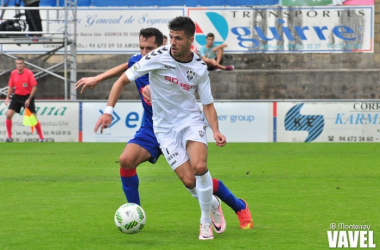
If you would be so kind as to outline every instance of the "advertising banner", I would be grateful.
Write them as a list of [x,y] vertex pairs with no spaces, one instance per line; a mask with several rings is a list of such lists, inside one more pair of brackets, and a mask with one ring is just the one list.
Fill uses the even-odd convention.
[[350,102],[282,102],[274,103],[277,107],[277,141],[280,142],[380,142],[380,102],[368,102],[352,101]]
[[[79,112],[78,103],[70,102],[44,102],[36,100],[36,115],[38,120],[41,124],[41,126],[44,136],[46,142],[78,142]],[[23,108],[20,114],[16,113],[13,117],[12,138],[14,142],[37,142],[39,138],[35,128],[33,135],[31,132],[31,127],[23,126]],[[2,101],[0,107],[0,142],[4,142],[7,136],[5,121],[8,108]]]
[[284,6],[305,6],[303,5],[310,6],[318,6],[337,5],[360,5],[358,6],[367,5],[374,5],[374,0],[281,0],[281,5]]
[[[271,103],[229,102],[216,102],[214,103],[218,113],[218,119],[220,131],[227,137],[228,142],[267,142],[272,141],[272,124],[271,120],[272,114]],[[130,102],[119,102],[115,107],[111,126],[104,130],[102,134],[98,131],[95,134],[94,128],[97,121],[107,103],[91,103],[89,102],[83,103],[83,142],[127,142],[132,139],[135,133],[141,125],[143,118],[143,109],[140,101],[132,101]],[[207,128],[207,136],[209,143],[215,142],[211,129]]]
[[[226,136],[228,142],[271,142],[273,130],[272,123],[272,102],[266,102],[215,102],[214,104],[217,111],[218,117],[219,128],[222,134]],[[209,142],[215,142],[211,129],[207,129],[207,137]]]
[[83,142],[127,142],[132,139],[135,133],[141,125],[143,118],[143,111],[142,104],[138,101],[133,101],[129,102],[118,102],[114,109],[113,118],[111,125],[101,133],[99,129],[95,134],[94,130],[96,122],[102,114],[103,111],[106,106],[106,102],[84,102],[82,108],[83,115],[82,124],[82,128]]
[[[77,11],[77,53],[79,54],[130,53],[134,53],[139,52],[139,31],[143,28],[154,27],[158,29],[165,35],[169,36],[168,25],[169,21],[177,16],[184,16],[184,8],[128,8],[124,7],[114,8],[110,7],[106,8],[91,8],[79,7]],[[0,47],[2,51],[12,53],[13,52],[21,53],[34,52],[39,53],[49,51],[62,45],[59,44],[34,44],[34,46],[10,44],[2,44]],[[56,31],[64,31],[64,11],[57,11],[60,21],[50,21],[49,28],[51,32]],[[42,18],[46,19],[47,11],[40,11]],[[73,30],[68,32],[72,34]],[[15,13],[8,13],[9,15]],[[43,36],[47,39],[49,37]]]
[[278,7],[232,8],[187,8],[187,15],[196,22],[195,45],[199,48],[206,43],[206,35],[211,32],[215,35],[215,45],[224,43],[229,46],[223,50],[227,53],[272,52],[278,53],[301,52],[311,53],[348,52],[373,52],[374,5],[370,6],[361,6],[291,7]]

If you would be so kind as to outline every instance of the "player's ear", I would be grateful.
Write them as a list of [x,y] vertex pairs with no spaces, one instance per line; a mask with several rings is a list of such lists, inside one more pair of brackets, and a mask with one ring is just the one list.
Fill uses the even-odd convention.
[[191,45],[194,41],[194,37],[190,37],[189,41]]

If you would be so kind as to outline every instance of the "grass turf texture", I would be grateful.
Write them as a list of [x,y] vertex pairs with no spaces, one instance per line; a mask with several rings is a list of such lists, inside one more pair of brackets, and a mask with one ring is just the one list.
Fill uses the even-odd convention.
[[248,201],[255,224],[253,230],[241,230],[236,215],[225,204],[223,208],[228,227],[224,234],[214,234],[215,239],[210,241],[198,241],[200,211],[198,202],[192,198],[162,157],[156,165],[145,163],[138,168],[142,205],[147,215],[147,224],[139,234],[127,235],[120,233],[114,225],[113,217],[117,207],[126,202],[120,185],[118,157],[125,145],[118,143],[9,143],[1,145],[0,184],[0,249],[71,249],[111,250],[124,249],[288,249],[328,249],[327,231],[331,223],[370,224],[375,236],[375,243],[379,248],[380,218],[379,185],[380,173],[379,162],[380,144],[300,143],[287,144],[283,143],[254,144],[232,143],[223,148],[218,148],[212,143],[209,147],[209,165],[212,176],[222,180],[236,195]]

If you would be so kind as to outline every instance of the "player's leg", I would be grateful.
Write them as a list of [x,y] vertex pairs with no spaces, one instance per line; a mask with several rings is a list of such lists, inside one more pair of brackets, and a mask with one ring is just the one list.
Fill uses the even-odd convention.
[[136,133],[133,139],[129,141],[120,157],[120,172],[122,187],[128,202],[133,203],[140,205],[140,198],[138,189],[139,187],[139,179],[136,170],[137,166],[143,162],[148,161],[154,164],[162,153],[152,128],[142,126]]
[[[204,186],[202,189],[202,180],[198,177],[205,178],[205,175],[195,176],[189,160],[187,161],[174,169],[175,172],[180,179],[184,184],[186,188],[190,191],[190,193],[194,194],[193,196],[197,198],[201,208],[200,231],[199,239],[204,240],[214,239],[212,231],[210,215],[210,208],[204,207],[208,205],[198,197],[204,197]],[[209,174],[208,170],[207,172],[208,176]]]
[[139,145],[134,143],[128,143],[119,158],[120,162],[120,174],[122,185],[122,187],[128,202],[133,203],[140,205],[140,198],[138,189],[139,185],[139,179],[136,170],[137,166],[142,163],[150,159],[151,157],[150,153]]
[[[45,141],[44,140],[43,132],[42,131],[40,121],[39,123],[38,118],[37,120],[38,122],[35,127],[37,132],[39,136],[39,141],[41,142]],[[35,103],[34,98],[32,98],[29,104],[29,107],[28,107],[32,114],[37,118],[35,107]]]
[[207,167],[207,146],[203,142],[187,140],[187,152],[189,156],[192,169],[196,179],[196,190],[198,198],[199,203],[201,208],[201,220],[200,239],[205,239],[212,238],[212,230],[210,234],[210,232],[212,223],[210,214],[213,201],[212,188],[212,178],[209,171]]
[[7,137],[6,142],[12,142],[12,119],[15,112],[15,110],[9,108],[6,114],[6,123]]
[[213,193],[218,197],[232,209],[234,210],[238,217],[240,222],[240,227],[243,229],[249,229],[253,227],[253,222],[251,214],[249,210],[248,205],[244,200],[238,198],[226,187],[222,181],[217,179],[213,179]]
[[6,115],[6,121],[7,137],[6,142],[12,142],[12,119],[15,113],[20,113],[20,111],[23,106],[24,101],[23,101],[19,95],[13,95],[9,106]]

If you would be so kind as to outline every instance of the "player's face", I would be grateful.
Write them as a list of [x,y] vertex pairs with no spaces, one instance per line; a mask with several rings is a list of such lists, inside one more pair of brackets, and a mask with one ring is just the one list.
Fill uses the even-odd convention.
[[181,61],[189,61],[191,55],[190,48],[194,40],[194,37],[187,37],[184,32],[183,30],[179,31],[176,31],[170,30],[170,35],[169,33],[170,38],[171,48],[171,54],[176,60]]
[[22,71],[24,69],[25,65],[23,60],[16,60],[16,68],[20,71]]
[[155,42],[155,37],[153,36],[147,38],[140,36],[139,41],[140,52],[142,56],[144,56],[155,49],[158,48],[157,44]]

